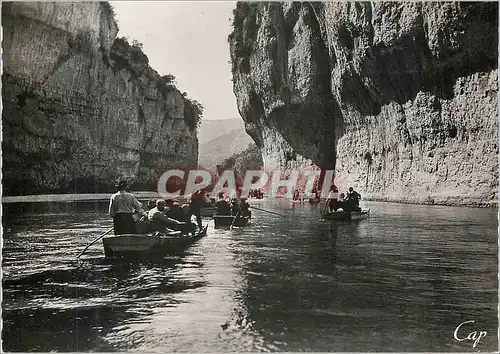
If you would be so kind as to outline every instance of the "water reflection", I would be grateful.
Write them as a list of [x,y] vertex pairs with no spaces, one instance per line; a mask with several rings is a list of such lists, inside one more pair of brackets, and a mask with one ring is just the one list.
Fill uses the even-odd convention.
[[117,350],[172,351],[475,351],[472,344],[453,340],[453,331],[459,323],[473,318],[478,328],[490,334],[480,342],[480,351],[496,351],[497,258],[496,215],[494,210],[415,206],[371,203],[372,217],[359,222],[326,222],[320,220],[320,205],[293,205],[284,201],[260,202],[259,207],[285,214],[285,218],[255,210],[252,227],[230,231],[209,229],[208,236],[196,244],[183,256],[136,263],[103,259],[102,244],[97,243],[77,262],[76,255],[103,230],[111,226],[111,221],[105,214],[105,204],[80,206],[27,207],[28,213],[11,213],[4,217],[3,284],[3,347],[9,351],[113,351]]
[[[474,350],[471,343],[461,343],[453,340],[453,331],[464,318],[474,317],[480,328],[496,334],[496,248],[494,223],[486,222],[494,213],[468,209],[436,208],[387,207],[368,221],[353,223],[321,223],[301,212],[305,209],[294,206],[293,210],[301,220],[300,229],[289,229],[263,242],[259,237],[258,251],[245,250],[246,258],[241,263],[245,265],[247,285],[244,291],[250,317],[255,323],[255,327],[267,342],[275,343],[280,350],[295,351],[309,350],[322,351],[397,351],[410,350],[453,351]],[[496,348],[496,336],[492,335],[482,341],[482,347]],[[463,240],[473,238],[475,251],[471,252],[471,243]],[[476,225],[472,233],[462,225]]]

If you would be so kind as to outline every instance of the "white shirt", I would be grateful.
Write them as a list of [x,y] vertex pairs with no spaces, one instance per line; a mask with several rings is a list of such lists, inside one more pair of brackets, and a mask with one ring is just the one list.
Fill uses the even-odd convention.
[[125,191],[119,191],[111,196],[110,200],[109,209],[109,215],[113,216],[118,213],[128,213],[132,214],[134,211],[138,211],[142,210],[142,205],[138,201],[132,194]]

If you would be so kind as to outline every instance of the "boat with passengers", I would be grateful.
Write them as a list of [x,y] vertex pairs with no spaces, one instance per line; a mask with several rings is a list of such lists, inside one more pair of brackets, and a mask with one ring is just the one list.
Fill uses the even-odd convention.
[[213,216],[215,228],[234,227],[243,227],[247,226],[250,222],[251,216],[247,215],[244,216],[240,215],[218,215],[216,214]]
[[324,220],[361,220],[366,218],[369,217],[370,213],[370,209],[359,210],[353,211],[345,211],[341,209],[339,209],[339,210],[331,212],[324,213],[322,216],[323,221]]

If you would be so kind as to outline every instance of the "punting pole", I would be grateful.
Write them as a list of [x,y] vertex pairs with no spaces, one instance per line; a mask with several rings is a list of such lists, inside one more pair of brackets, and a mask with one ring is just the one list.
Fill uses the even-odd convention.
[[252,206],[249,207],[251,208],[262,211],[277,215],[279,216],[286,217],[285,215],[274,212],[273,212],[263,209]]
[[239,216],[240,214],[240,212],[238,212],[236,216],[236,218],[235,216],[230,226],[230,231],[233,227],[234,223]]
[[106,235],[112,231],[113,231],[114,227],[112,227],[93,241],[88,245],[86,247],[77,257],[78,258],[92,245],[101,239]]

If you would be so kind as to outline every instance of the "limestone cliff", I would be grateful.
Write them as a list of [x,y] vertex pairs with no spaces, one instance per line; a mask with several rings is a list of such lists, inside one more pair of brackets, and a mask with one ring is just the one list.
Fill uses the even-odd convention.
[[283,3],[238,3],[234,13],[233,31],[229,37],[234,86],[240,113],[246,123],[246,128],[263,153],[264,162],[283,165],[299,157],[309,159],[323,168],[336,168],[336,184],[343,190],[354,185],[366,198],[393,201],[463,205],[491,205],[497,203],[498,167],[497,80],[498,3],[424,2],[395,3],[391,2],[287,2]]
[[119,175],[133,177],[141,188],[155,188],[158,176],[170,166],[196,165],[198,150],[196,131],[199,113],[196,107],[173,86],[148,65],[148,59],[138,46],[132,46],[122,39],[116,39],[118,30],[110,5],[106,3],[44,3],[2,3],[3,48],[3,180],[4,194],[22,194],[48,192],[87,192],[107,190]]

